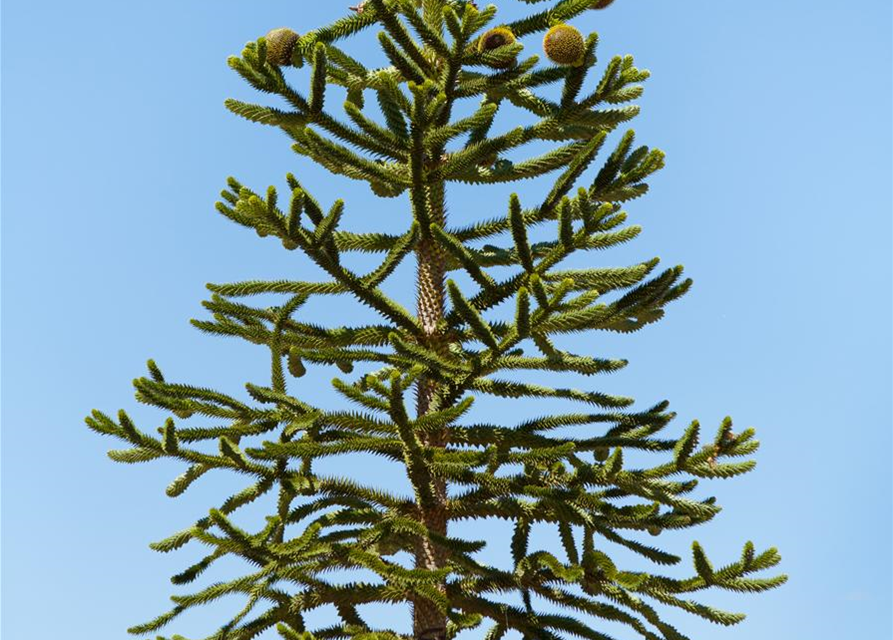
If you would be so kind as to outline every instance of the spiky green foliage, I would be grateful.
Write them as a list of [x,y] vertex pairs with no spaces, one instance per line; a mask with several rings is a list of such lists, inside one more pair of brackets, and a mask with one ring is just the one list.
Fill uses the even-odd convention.
[[[273,627],[287,640],[332,639],[394,640],[410,636],[366,624],[359,607],[371,602],[413,605],[415,639],[439,640],[469,629],[491,640],[512,632],[537,640],[577,637],[610,640],[592,619],[611,620],[646,640],[681,640],[688,637],[664,621],[653,603],[679,608],[721,625],[735,624],[745,617],[688,600],[686,594],[713,587],[740,592],[765,591],[786,580],[749,576],[781,561],[775,548],[758,554],[749,541],[739,561],[715,568],[700,543],[692,543],[692,574],[683,579],[621,568],[608,552],[618,545],[658,565],[677,565],[683,558],[640,541],[641,534],[690,528],[707,522],[721,510],[714,498],[691,498],[701,479],[728,478],[751,471],[757,445],[752,428],[735,435],[727,418],[712,441],[701,445],[699,423],[664,437],[674,417],[665,401],[643,411],[631,411],[632,398],[546,385],[549,371],[590,376],[618,371],[628,362],[563,351],[553,342],[563,334],[596,331],[631,333],[662,318],[666,307],[691,285],[679,265],[657,272],[658,258],[618,268],[561,269],[568,257],[629,242],[639,233],[621,206],[647,192],[647,179],[665,163],[662,151],[635,145],[631,129],[612,144],[607,137],[639,112],[634,104],[649,73],[619,55],[598,69],[592,33],[575,65],[555,66],[523,54],[523,45],[605,2],[561,0],[508,25],[498,22],[496,8],[446,0],[369,0],[333,24],[307,32],[271,56],[263,37],[228,62],[255,89],[283,97],[287,110],[228,99],[227,108],[250,121],[278,127],[293,141],[293,149],[337,174],[368,183],[374,193],[388,198],[408,191],[411,206],[404,230],[361,234],[341,228],[350,211],[343,201],[323,205],[290,173],[285,199],[273,187],[258,193],[231,177],[216,208],[225,217],[308,257],[329,276],[323,281],[255,281],[209,285],[211,319],[192,321],[203,332],[248,340],[271,350],[270,385],[245,384],[251,403],[211,389],[167,381],[151,359],[148,376],[134,380],[137,400],[186,419],[209,416],[224,426],[188,427],[167,416],[156,437],[139,430],[123,409],[115,419],[97,410],[85,421],[92,430],[127,441],[130,448],[108,452],[114,461],[133,463],[168,457],[188,465],[166,490],[174,498],[213,469],[244,475],[248,485],[192,525],[151,546],[168,553],[194,540],[211,548],[209,555],[171,579],[177,585],[191,584],[217,559],[236,555],[258,568],[252,574],[176,597],[172,610],[129,632],[152,633],[189,608],[237,592],[248,595],[245,608],[206,640],[248,640]],[[448,224],[445,207],[450,183],[490,184],[516,181],[554,173],[553,187],[539,201],[525,203],[513,194],[503,209],[462,228]],[[357,452],[374,453],[405,467],[413,495],[403,495],[318,471],[318,460]],[[478,393],[505,398],[563,398],[586,405],[579,412],[537,417],[515,424],[477,424],[465,417]],[[477,554],[488,542],[451,536],[449,522],[496,517],[513,523],[512,568],[488,567]],[[336,365],[344,375],[372,363],[373,373],[333,379],[333,386],[354,408],[331,412],[289,392],[289,376],[302,377],[309,366]],[[312,297],[347,295],[378,313],[377,324],[322,327],[300,319],[300,308]],[[418,309],[413,313],[386,294],[381,286],[412,253],[419,265]],[[370,69],[338,47],[338,41],[374,28],[389,66]],[[229,518],[237,509],[275,491],[277,509],[260,531],[245,531]],[[498,135],[490,132],[501,105],[508,103],[530,112],[535,122]],[[379,266],[363,274],[348,269],[341,258],[353,251],[382,256]],[[341,620],[321,629],[307,629],[304,613],[332,604]],[[545,524],[556,529],[560,548],[532,549],[530,528]],[[312,67],[306,94],[285,79],[288,64]],[[326,581],[327,571],[362,570],[376,579],[345,584]],[[627,462],[634,451],[662,454],[664,461],[643,469]],[[281,294],[281,306],[259,308],[241,301],[257,294]],[[481,36],[497,28],[513,35],[501,46],[481,46]],[[543,155],[510,161],[536,140],[553,145]],[[543,385],[512,381],[509,373],[541,370]],[[472,99],[481,105],[469,117],[453,117],[455,105]],[[328,93],[331,86],[347,88],[343,115]],[[555,239],[531,243],[531,232],[555,226]],[[502,303],[514,310],[508,321],[495,318]],[[249,619],[261,599],[273,606]],[[586,78],[596,74],[594,90],[582,91]],[[215,454],[194,446],[212,440]],[[562,428],[575,428],[575,437],[556,435]],[[467,274],[474,288],[460,286]],[[520,605],[505,604],[513,593]]]

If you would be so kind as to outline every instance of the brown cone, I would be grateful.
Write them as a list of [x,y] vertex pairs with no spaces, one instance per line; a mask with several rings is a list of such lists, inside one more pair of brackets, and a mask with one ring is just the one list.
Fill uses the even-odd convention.
[[585,51],[585,42],[579,30],[569,24],[560,24],[551,28],[546,34],[543,41],[543,48],[548,58],[553,62],[560,65],[577,65],[582,62]]
[[266,61],[272,65],[281,66],[291,65],[291,58],[293,49],[299,37],[297,33],[290,29],[284,27],[271,30],[265,37],[267,50],[266,53]]
[[[516,39],[513,33],[508,28],[502,27],[497,27],[486,32],[482,35],[478,43],[478,51],[481,52],[491,51],[503,46],[509,45],[515,43]],[[514,59],[498,64],[491,64],[496,68],[505,68],[513,66],[515,60]]]

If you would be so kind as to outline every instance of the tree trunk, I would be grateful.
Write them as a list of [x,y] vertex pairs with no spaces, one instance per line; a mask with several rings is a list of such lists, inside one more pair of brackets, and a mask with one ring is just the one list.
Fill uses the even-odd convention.
[[[418,268],[417,279],[417,308],[419,321],[427,339],[427,346],[441,353],[446,347],[446,341],[438,325],[444,316],[444,257],[440,248],[431,238],[421,240],[417,249]],[[413,605],[413,633],[416,640],[446,640],[446,617],[431,601],[419,599]],[[425,509],[419,508],[419,518],[430,530],[442,535],[447,534],[446,501],[446,482],[437,478],[434,484],[436,503],[433,508]],[[415,555],[416,568],[435,569],[445,566],[447,558],[444,551],[425,540],[421,540],[416,544]],[[422,378],[417,384],[417,415],[422,416],[430,410],[436,389],[435,382]],[[423,444],[430,446],[446,446],[446,432],[432,432],[423,436]],[[443,224],[443,219],[435,221]]]

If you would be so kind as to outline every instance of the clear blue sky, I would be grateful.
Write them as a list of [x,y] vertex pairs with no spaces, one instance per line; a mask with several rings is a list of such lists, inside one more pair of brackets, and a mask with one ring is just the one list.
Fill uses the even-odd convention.
[[[716,495],[725,509],[711,524],[659,538],[664,547],[687,556],[691,539],[699,539],[718,565],[735,560],[745,540],[780,549],[789,584],[763,595],[704,594],[703,601],[750,614],[741,626],[725,629],[675,613],[670,619],[697,640],[891,638],[891,153],[891,6],[889,0],[752,2],[618,0],[612,8],[575,21],[585,31],[599,30],[601,60],[631,52],[652,74],[635,128],[640,141],[666,150],[669,166],[652,181],[652,193],[628,206],[631,221],[645,227],[638,241],[592,259],[618,266],[660,255],[664,266],[683,264],[696,285],[658,324],[630,336],[589,336],[576,345],[631,362],[623,372],[593,381],[594,388],[635,396],[642,408],[666,398],[678,413],[673,435],[695,418],[712,431],[726,414],[740,427],[754,426],[763,445],[755,472],[735,480],[702,484],[699,496]],[[257,98],[226,65],[226,57],[272,27],[288,25],[302,33],[344,14],[349,0],[234,2],[6,0],[2,18],[2,632],[5,640],[119,640],[126,629],[169,609],[168,595],[185,592],[167,579],[202,556],[197,543],[165,556],[147,546],[190,524],[243,485],[234,477],[215,475],[175,501],[163,489],[183,468],[167,461],[127,467],[108,460],[106,450],[124,445],[88,431],[82,420],[95,407],[111,414],[124,407],[149,432],[165,417],[135,402],[131,382],[153,357],[169,379],[216,388],[243,398],[245,381],[268,382],[266,350],[198,333],[187,320],[204,316],[205,282],[315,277],[305,260],[215,214],[213,205],[229,174],[260,190],[297,172],[323,202],[347,198],[346,224],[362,229],[407,224],[401,201],[374,199],[364,186],[328,176],[291,152],[284,135],[229,115],[222,104],[225,97]],[[162,632],[204,638],[242,607],[242,598],[231,598],[181,617]],[[504,212],[506,188],[484,193],[460,188],[450,195],[454,221]],[[334,400],[326,385],[334,370],[322,368],[289,389],[299,396]],[[541,406],[481,404],[479,416],[520,421]],[[312,320],[337,323],[354,307],[346,301],[313,310]],[[216,567],[199,584],[236,577],[244,566],[234,562]],[[349,470],[399,483],[394,474],[354,460]],[[504,531],[493,526],[494,561],[504,555]],[[236,522],[258,527],[267,504]],[[370,33],[353,50],[375,58]],[[505,16],[528,6],[514,0],[500,0]],[[549,187],[542,181],[521,186],[522,197]]]

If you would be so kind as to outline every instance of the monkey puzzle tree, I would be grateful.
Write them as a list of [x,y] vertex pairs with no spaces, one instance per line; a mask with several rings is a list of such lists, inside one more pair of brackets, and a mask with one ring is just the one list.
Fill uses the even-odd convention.
[[[596,65],[597,34],[585,37],[567,22],[611,0],[561,0],[520,20],[499,23],[496,8],[449,0],[368,0],[331,25],[302,34],[279,28],[250,44],[228,63],[254,88],[284,97],[288,110],[228,100],[228,109],[252,121],[278,127],[293,140],[293,149],[331,172],[368,183],[375,195],[408,201],[404,229],[390,217],[377,234],[343,230],[344,202],[324,206],[290,173],[287,204],[272,187],[259,194],[231,177],[216,209],[230,220],[300,251],[328,274],[328,281],[254,281],[210,286],[212,320],[192,320],[201,331],[240,338],[270,348],[270,386],[246,383],[252,404],[206,388],[167,381],[151,359],[148,376],[134,380],[137,399],[186,420],[195,414],[224,422],[222,426],[180,426],[169,416],[155,438],[139,430],[122,409],[115,420],[97,410],[85,420],[94,431],[127,440],[133,447],[108,453],[114,461],[134,463],[168,456],[190,465],[166,490],[174,498],[212,469],[230,469],[252,483],[188,528],[150,546],[167,553],[195,539],[214,550],[171,580],[189,584],[221,556],[234,555],[257,565],[256,573],[173,599],[175,608],[130,633],[154,632],[187,608],[233,593],[248,594],[246,608],[208,639],[247,640],[274,626],[283,638],[440,640],[458,635],[494,640],[510,634],[538,640],[577,637],[606,640],[597,619],[612,621],[649,640],[687,638],[664,620],[648,601],[674,606],[725,626],[745,618],[683,598],[685,594],[714,586],[740,592],[764,591],[786,579],[747,577],[781,561],[775,548],[758,554],[748,541],[739,561],[715,569],[697,542],[692,544],[694,574],[685,580],[620,568],[608,553],[610,542],[660,565],[678,564],[682,558],[641,542],[641,533],[695,527],[720,512],[714,498],[689,498],[701,478],[729,478],[753,469],[753,460],[723,461],[753,453],[758,447],[752,428],[733,434],[730,419],[722,421],[714,439],[700,446],[697,420],[673,438],[656,437],[675,418],[666,401],[633,413],[631,398],[511,380],[521,370],[591,375],[616,371],[628,362],[567,352],[552,340],[587,330],[631,333],[662,318],[665,306],[689,290],[678,266],[653,275],[658,258],[619,268],[558,269],[568,256],[628,242],[640,229],[627,225],[622,204],[647,192],[645,180],[665,163],[662,151],[635,145],[632,130],[605,150],[607,135],[635,116],[647,71],[635,67],[631,56],[612,58],[587,93],[583,84]],[[518,181],[551,173],[558,175],[548,193],[526,207],[514,193],[499,213],[482,204],[480,219],[467,226],[451,226],[446,215],[449,183],[481,185]],[[504,398],[561,398],[587,405],[584,410],[495,425],[463,422],[477,393]],[[412,496],[319,472],[317,460],[359,452],[375,453],[404,466]],[[353,408],[331,412],[287,392],[287,374],[300,378],[308,365],[336,365],[348,377],[358,363],[371,372],[331,382]],[[488,542],[451,535],[450,522],[497,517],[513,523],[511,570],[482,564],[478,553]],[[298,311],[311,297],[349,295],[378,314],[375,325],[322,326],[300,319]],[[369,603],[400,603],[412,607],[413,635],[370,627],[361,608]],[[417,265],[417,310],[412,313],[381,289],[400,263],[413,257]],[[370,69],[335,44],[373,26],[389,66]],[[234,524],[228,514],[275,489],[278,507],[262,529],[250,533]],[[495,136],[490,127],[506,102],[531,114],[535,122]],[[543,523],[557,530],[555,549],[531,549],[530,527]],[[624,452],[665,452],[667,461],[645,469],[624,465]],[[332,604],[340,619],[327,627],[308,629],[305,612]],[[360,274],[345,266],[343,258],[357,252],[382,256],[378,267]],[[304,95],[287,82],[282,68],[309,66],[310,90]],[[333,569],[362,570],[376,579],[337,584],[324,578]],[[538,34],[548,63],[522,56],[522,39]],[[282,294],[282,306],[255,308],[238,300],[255,294]],[[517,161],[520,146],[537,141],[551,145],[543,155]],[[347,89],[340,118],[327,88]],[[216,441],[219,455],[189,448],[200,441]],[[529,232],[552,229],[555,239],[532,243]],[[267,611],[245,621],[261,598],[273,604]],[[453,113],[467,101],[478,101],[465,118]],[[557,435],[564,428],[589,429],[573,438]],[[594,178],[578,185],[598,157]],[[299,526],[299,535],[286,539],[286,525]],[[258,446],[243,446],[251,436],[263,436]],[[535,92],[555,86],[551,98]]]

